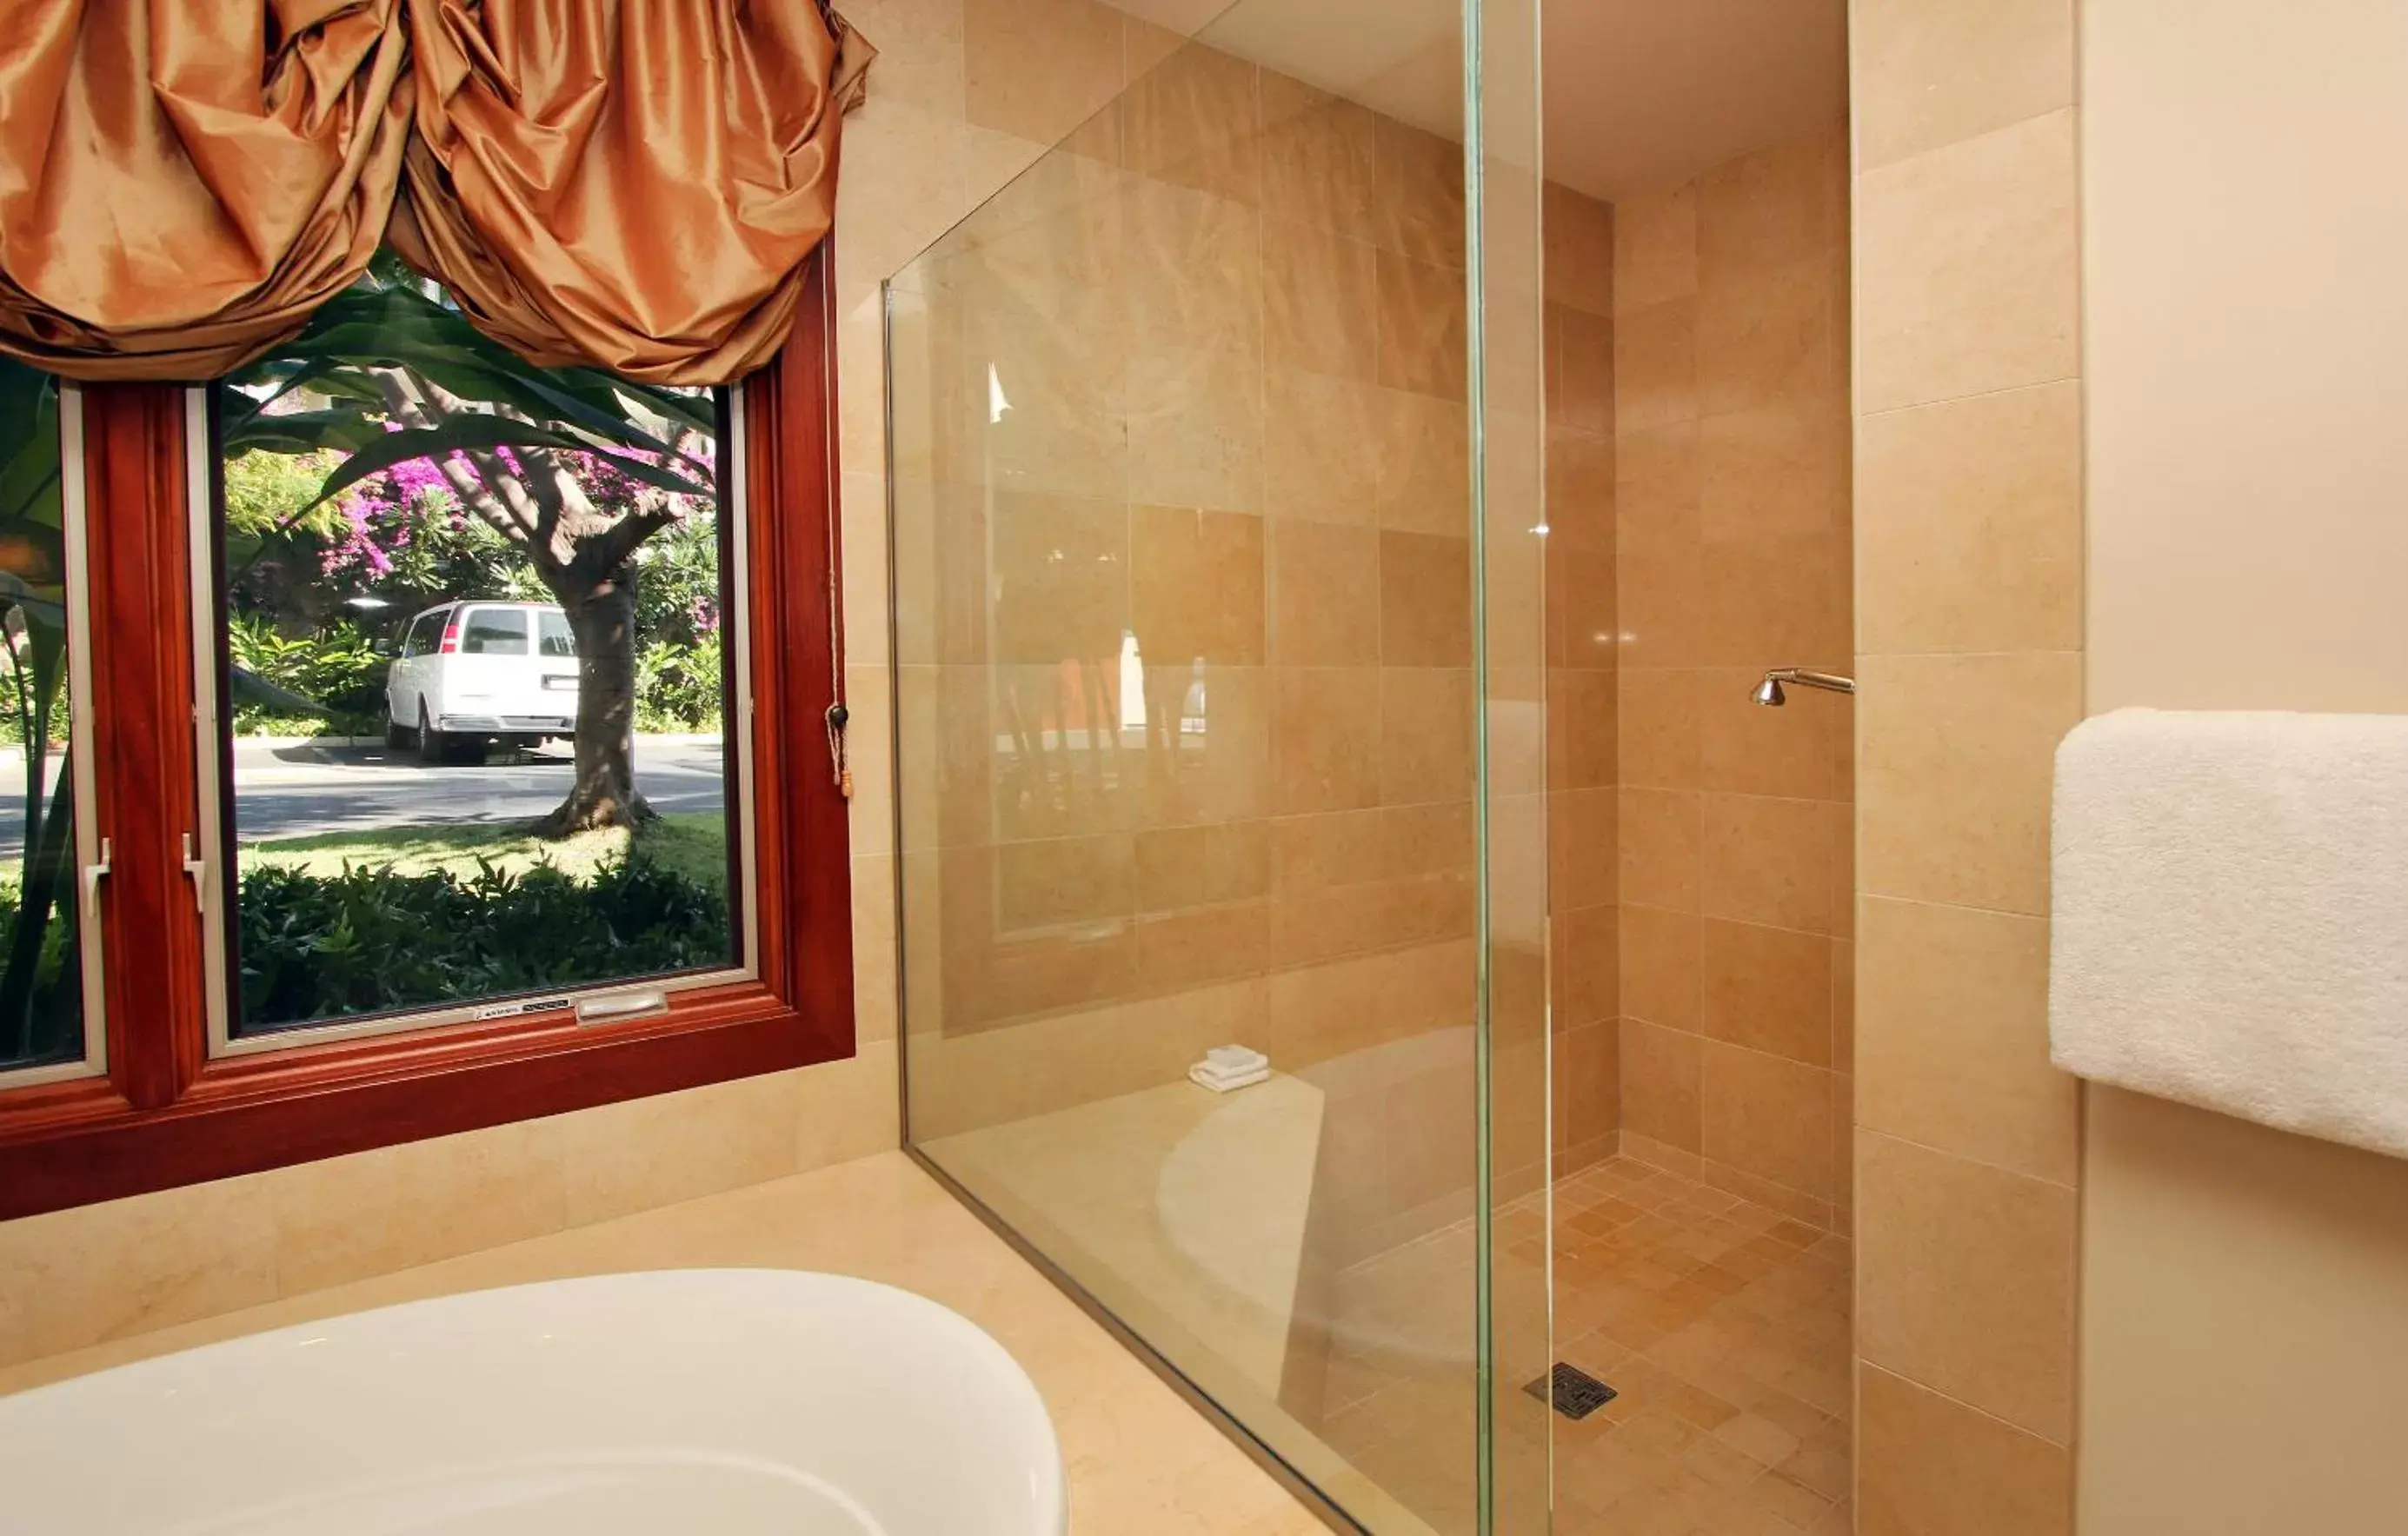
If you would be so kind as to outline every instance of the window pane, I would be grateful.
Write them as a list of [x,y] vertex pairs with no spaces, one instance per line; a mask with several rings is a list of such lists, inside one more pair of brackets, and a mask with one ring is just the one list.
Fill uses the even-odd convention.
[[87,1058],[79,927],[80,882],[70,739],[67,549],[58,388],[50,376],[0,358],[0,1071],[62,1066]]
[[219,846],[234,853],[224,955],[229,1040],[301,1026],[484,1006],[501,999],[728,967],[739,961],[728,763],[734,758],[722,617],[732,609],[719,477],[728,437],[724,395],[636,384],[585,369],[536,369],[476,333],[436,290],[382,260],[283,352],[214,388],[222,656],[224,823]]
[[461,649],[464,653],[524,655],[528,653],[528,627],[525,610],[485,608],[468,610]]

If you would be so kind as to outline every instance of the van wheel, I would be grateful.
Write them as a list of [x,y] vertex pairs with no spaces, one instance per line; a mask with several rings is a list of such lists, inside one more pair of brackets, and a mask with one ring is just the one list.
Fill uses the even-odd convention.
[[451,734],[436,729],[432,725],[423,699],[418,713],[418,724],[415,734],[417,750],[422,763],[427,766],[439,766],[449,759],[452,750]]
[[412,732],[393,718],[389,708],[383,728],[384,741],[388,751],[398,751],[412,745]]

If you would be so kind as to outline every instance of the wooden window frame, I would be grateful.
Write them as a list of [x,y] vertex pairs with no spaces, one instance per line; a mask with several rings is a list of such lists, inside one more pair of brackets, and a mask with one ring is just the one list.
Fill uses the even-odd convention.
[[202,921],[183,863],[182,840],[213,809],[199,805],[195,733],[191,521],[183,386],[112,384],[82,386],[88,547],[99,553],[87,575],[98,797],[92,810],[114,852],[101,903],[107,1073],[0,1090],[0,1220],[217,1179],[847,1057],[854,1051],[848,807],[831,768],[825,722],[842,668],[833,300],[826,243],[813,258],[792,337],[774,361],[744,382],[748,632],[753,704],[749,840],[758,915],[751,977],[672,992],[666,1013],[590,1026],[561,1014],[343,1040],[210,1059]]

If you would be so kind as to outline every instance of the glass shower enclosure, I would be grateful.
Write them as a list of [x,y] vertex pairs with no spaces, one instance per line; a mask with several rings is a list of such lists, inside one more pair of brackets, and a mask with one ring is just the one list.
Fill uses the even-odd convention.
[[1123,90],[1058,144],[1018,146],[1026,168],[889,282],[886,297],[907,1144],[1301,1493],[1375,1533],[1542,1532],[1549,1525],[1550,1369],[1544,387],[1536,0],[1240,0],[1202,23],[1131,0]]

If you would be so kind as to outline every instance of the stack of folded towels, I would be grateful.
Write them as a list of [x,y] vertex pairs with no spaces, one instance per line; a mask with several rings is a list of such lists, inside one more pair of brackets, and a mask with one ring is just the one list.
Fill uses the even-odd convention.
[[1226,1092],[1265,1081],[1269,1075],[1268,1058],[1261,1052],[1235,1044],[1211,1048],[1203,1060],[1191,1068],[1188,1074],[1191,1080],[1216,1092]]

